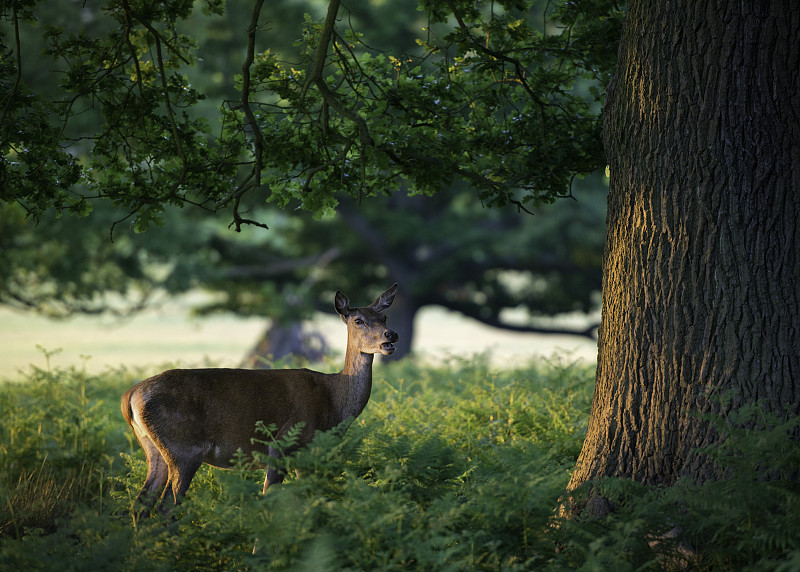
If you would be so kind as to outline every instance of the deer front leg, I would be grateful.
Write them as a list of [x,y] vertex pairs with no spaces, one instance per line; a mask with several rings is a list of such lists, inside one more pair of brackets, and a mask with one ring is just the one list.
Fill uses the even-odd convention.
[[[266,470],[266,475],[264,484],[262,494],[266,494],[267,490],[270,485],[280,483],[284,480],[285,474],[284,470],[274,467],[268,466]],[[271,459],[278,460],[283,456],[280,450],[274,447],[268,447],[268,454]]]
[[183,459],[175,460],[170,469],[170,484],[172,489],[174,504],[180,504],[180,500],[185,494],[193,478],[197,471],[203,463],[203,456],[198,455]]

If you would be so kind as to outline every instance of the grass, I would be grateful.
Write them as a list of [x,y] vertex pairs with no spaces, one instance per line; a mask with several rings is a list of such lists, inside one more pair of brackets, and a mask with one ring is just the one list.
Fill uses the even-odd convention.
[[[19,370],[26,371],[30,363],[46,368],[44,353],[51,353],[50,365],[66,368],[74,366],[97,374],[120,366],[168,362],[198,365],[207,361],[221,366],[236,367],[263,333],[268,323],[264,318],[245,318],[224,314],[199,318],[191,316],[191,308],[208,299],[200,293],[194,292],[124,319],[107,316],[76,316],[67,320],[54,320],[0,306],[0,378],[20,379]],[[555,351],[568,351],[575,357],[595,362],[597,351],[595,342],[581,337],[515,333],[488,327],[436,306],[422,309],[415,322],[414,352],[432,356],[437,362],[442,355],[469,355],[492,347],[491,359],[498,364],[523,363],[532,355],[549,356]],[[345,329],[337,315],[320,313],[308,326],[323,335],[332,351],[343,354],[346,338]]]
[[[196,476],[184,503],[168,517],[134,518],[134,499],[147,471],[143,456],[119,412],[119,395],[137,380],[153,372],[113,369],[93,375],[78,369],[34,369],[0,389],[0,533],[0,570],[385,570],[414,568],[428,570],[654,570],[678,567],[680,542],[693,546],[692,569],[711,570],[796,570],[800,560],[800,491],[793,481],[760,481],[756,472],[743,469],[756,454],[762,466],[771,459],[787,468],[800,461],[791,423],[760,423],[769,429],[745,431],[716,454],[732,468],[732,479],[699,487],[686,483],[667,489],[641,487],[629,482],[609,480],[600,485],[620,510],[601,519],[559,519],[557,510],[585,434],[593,382],[593,367],[541,360],[511,370],[495,370],[484,356],[433,365],[407,361],[379,368],[370,405],[343,436],[320,434],[311,445],[285,461],[304,475],[260,495],[263,471],[248,471],[244,459],[239,469],[223,471],[204,466]],[[680,523],[683,533],[673,540],[664,534]]]

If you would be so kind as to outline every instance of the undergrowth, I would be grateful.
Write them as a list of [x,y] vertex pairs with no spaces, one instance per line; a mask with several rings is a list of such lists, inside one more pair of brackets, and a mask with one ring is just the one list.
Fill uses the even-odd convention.
[[[93,376],[77,370],[32,370],[0,389],[0,570],[382,570],[410,568],[428,570],[656,570],[685,567],[704,570],[797,570],[800,566],[800,491],[795,481],[761,479],[767,469],[777,475],[800,464],[792,422],[760,418],[758,430],[735,430],[724,446],[708,452],[731,471],[729,480],[697,486],[686,482],[667,488],[652,488],[612,479],[596,485],[619,509],[606,517],[559,519],[559,508],[586,431],[594,371],[585,365],[539,362],[511,370],[493,370],[484,356],[433,366],[407,361],[377,369],[372,397],[364,413],[343,434],[319,434],[310,446],[285,459],[290,478],[261,496],[262,470],[249,470],[243,456],[237,469],[224,471],[204,466],[196,476],[184,502],[166,517],[137,518],[134,500],[147,472],[143,455],[119,411],[119,395],[146,374],[120,369]],[[759,411],[740,411],[742,427]]]

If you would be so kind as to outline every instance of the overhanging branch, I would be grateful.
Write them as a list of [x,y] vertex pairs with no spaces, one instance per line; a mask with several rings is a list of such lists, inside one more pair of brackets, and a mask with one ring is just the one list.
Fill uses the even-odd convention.
[[[329,46],[332,39],[341,0],[330,0],[325,21],[322,29],[319,43],[316,51],[314,65],[301,91],[301,98],[303,98],[312,84],[317,88],[323,100],[323,115],[326,115],[326,108],[331,107],[345,119],[355,124],[358,128],[361,151],[360,159],[361,181],[361,188],[365,186],[366,172],[366,147],[375,145],[371,136],[366,121],[355,112],[342,104],[326,83],[323,75]],[[305,186],[307,190],[313,172]]]
[[587,338],[596,341],[597,339],[597,329],[600,324],[595,322],[582,329],[576,329],[552,327],[546,327],[531,325],[521,325],[504,322],[496,315],[486,316],[480,313],[477,306],[449,301],[441,298],[431,302],[457,312],[491,327],[522,333],[533,333],[551,335],[570,335]]
[[265,264],[232,266],[224,271],[224,278],[229,279],[262,280],[266,281],[307,269],[323,267],[341,255],[341,249],[334,247],[320,254],[294,259],[284,259]]
[[22,70],[21,44],[19,26],[19,21],[16,2],[12,2],[12,14],[14,26],[15,57],[16,63],[16,72],[13,87],[6,97],[2,112],[0,115],[0,125],[3,124],[7,113],[12,103],[16,96],[21,82]]
[[232,195],[233,204],[232,206],[233,224],[236,232],[240,232],[242,224],[249,224],[267,229],[267,225],[254,220],[243,218],[240,214],[239,209],[242,196],[252,189],[260,187],[263,164],[263,153],[265,142],[249,100],[251,85],[250,69],[255,61],[255,38],[261,11],[264,0],[256,0],[251,15],[251,19],[247,29],[248,42],[245,60],[242,65],[242,82],[240,106],[245,116],[246,125],[252,134],[254,141],[254,163],[251,173]]

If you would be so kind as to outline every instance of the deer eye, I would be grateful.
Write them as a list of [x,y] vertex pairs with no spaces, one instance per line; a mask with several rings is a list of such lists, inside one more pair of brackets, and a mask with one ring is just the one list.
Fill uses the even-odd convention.
[[358,325],[362,325],[364,323],[362,319],[358,318],[357,318],[353,321]]

